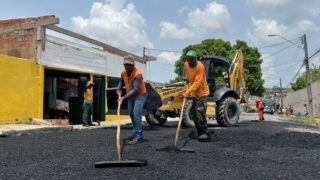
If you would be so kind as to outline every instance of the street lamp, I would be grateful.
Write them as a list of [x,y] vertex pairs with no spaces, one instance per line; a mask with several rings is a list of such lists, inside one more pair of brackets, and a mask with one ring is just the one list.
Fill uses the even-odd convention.
[[310,115],[313,116],[313,107],[312,96],[311,83],[311,79],[309,67],[309,59],[307,47],[307,43],[306,34],[305,34],[301,37],[303,41],[304,46],[303,48],[289,40],[280,35],[276,34],[271,34],[267,36],[269,37],[273,37],[277,36],[292,44],[301,49],[304,50],[305,54],[304,64],[306,65],[306,70],[307,88],[307,92],[308,96],[309,106]]

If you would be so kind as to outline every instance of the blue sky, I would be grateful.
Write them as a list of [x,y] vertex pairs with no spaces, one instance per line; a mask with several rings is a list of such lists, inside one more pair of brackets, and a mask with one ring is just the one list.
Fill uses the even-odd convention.
[[[279,79],[282,78],[284,87],[289,84],[301,65],[304,54],[302,50],[285,42],[280,37],[267,37],[268,34],[279,34],[300,46],[299,36],[307,34],[309,54],[311,54],[320,48],[320,1],[316,0],[212,0],[111,0],[104,1],[92,0],[81,1],[77,0],[60,1],[54,0],[31,0],[27,1],[15,0],[2,1],[0,9],[0,19],[40,16],[53,14],[60,18],[60,26],[81,33],[122,49],[129,51],[141,56],[143,47],[179,51],[177,52],[170,52],[146,51],[150,55],[155,56],[159,59],[151,64],[151,81],[167,82],[175,77],[174,70],[174,64],[183,48],[191,44],[196,44],[207,38],[221,38],[233,43],[238,39],[247,41],[250,46],[258,47],[264,61],[262,68],[266,86],[271,87],[279,84]],[[311,59],[311,63],[316,65],[320,64],[319,55]],[[270,47],[265,46],[281,43]],[[306,69],[302,68],[301,73]]]

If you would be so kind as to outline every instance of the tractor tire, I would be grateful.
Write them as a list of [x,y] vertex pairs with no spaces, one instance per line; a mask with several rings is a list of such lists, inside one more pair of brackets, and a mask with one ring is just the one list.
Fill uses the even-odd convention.
[[217,122],[220,127],[226,127],[234,125],[238,123],[240,115],[240,110],[235,98],[231,97],[226,97],[217,103],[217,107],[216,118]]
[[146,120],[149,125],[152,126],[161,126],[167,121],[167,117],[164,113],[157,110],[154,110],[156,111],[152,111],[154,112],[146,115],[145,116]]
[[184,107],[183,122],[184,126],[187,127],[195,127],[194,119],[193,121],[190,117],[190,112],[192,105],[192,101],[187,103],[186,104]]

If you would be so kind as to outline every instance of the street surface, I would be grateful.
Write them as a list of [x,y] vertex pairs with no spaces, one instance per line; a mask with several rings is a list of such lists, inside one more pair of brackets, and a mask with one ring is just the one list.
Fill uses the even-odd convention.
[[[266,122],[256,122],[257,114],[243,114],[239,125],[235,127],[223,128],[218,127],[214,124],[210,125],[210,129],[216,131],[212,136],[212,143],[201,143],[196,140],[195,128],[182,129],[178,145],[195,150],[195,153],[164,152],[155,151],[160,148],[173,144],[177,122],[170,122],[164,127],[152,128],[144,125],[144,132],[145,142],[137,145],[123,145],[123,159],[144,159],[148,161],[148,165],[144,167],[101,169],[94,168],[94,162],[104,160],[116,160],[115,128],[110,128],[89,130],[46,133],[14,137],[0,138],[0,179],[111,179],[206,179],[320,179],[320,130],[312,127],[291,122],[278,120],[266,114]],[[131,128],[126,124],[121,130],[121,139],[131,136]]]

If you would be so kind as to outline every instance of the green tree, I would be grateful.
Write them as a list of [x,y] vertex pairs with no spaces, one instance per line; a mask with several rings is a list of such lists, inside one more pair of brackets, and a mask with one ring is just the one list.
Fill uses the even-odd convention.
[[257,48],[249,47],[245,41],[239,41],[241,40],[236,41],[236,44],[232,45],[229,41],[225,41],[221,39],[205,39],[201,43],[193,45],[186,46],[183,50],[183,54],[175,64],[175,72],[181,77],[183,70],[184,59],[184,55],[190,50],[195,50],[200,57],[204,53],[209,55],[221,56],[227,58],[231,62],[234,55],[235,50],[240,49],[244,52],[244,66],[246,78],[246,84],[249,91],[252,95],[256,95],[261,96],[264,94],[265,89],[263,85],[265,81],[262,79],[261,66],[262,61],[260,58],[261,56]]
[[[291,88],[295,91],[301,89],[306,88],[307,81],[306,80],[306,73],[303,73],[302,75],[297,78],[295,82],[291,85]],[[312,80],[312,82],[314,82],[318,80],[320,80],[320,65],[318,66],[314,66],[310,69],[310,73]]]

